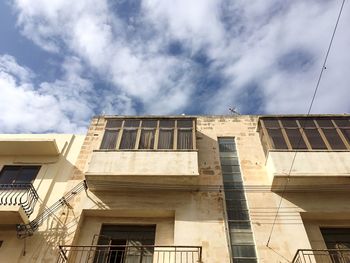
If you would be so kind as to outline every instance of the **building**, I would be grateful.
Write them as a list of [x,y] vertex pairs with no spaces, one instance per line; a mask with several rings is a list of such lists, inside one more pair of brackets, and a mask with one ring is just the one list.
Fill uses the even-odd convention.
[[[69,193],[68,182],[75,168],[75,164],[85,137],[81,135],[63,134],[1,134],[0,139],[0,262],[57,262],[57,251],[55,247],[66,234],[69,225],[59,219],[57,212],[63,213],[64,201],[65,194]],[[28,238],[23,238],[23,233]]]
[[[0,250],[0,259],[12,245],[13,253],[21,254],[16,262],[87,262],[144,263],[155,262],[252,263],[291,262],[295,263],[350,262],[350,115],[329,115],[231,116],[102,116],[93,118],[79,154],[69,162],[74,165],[70,172],[60,172],[51,184],[56,190],[46,198],[49,209],[40,209],[46,213],[55,210],[50,216],[40,217],[34,215],[36,207],[28,222],[17,226],[17,234],[21,239],[15,240],[15,230],[9,230]],[[11,155],[16,147],[16,143],[4,144]],[[37,240],[41,240],[45,251],[38,251]],[[11,159],[4,158],[3,165],[15,164]],[[60,202],[54,203],[58,196],[66,196]],[[26,254],[22,254],[24,241]],[[26,155],[19,150],[16,155]],[[14,247],[10,242],[21,244]],[[24,158],[21,163],[28,165]],[[33,185],[37,191],[36,180]]]

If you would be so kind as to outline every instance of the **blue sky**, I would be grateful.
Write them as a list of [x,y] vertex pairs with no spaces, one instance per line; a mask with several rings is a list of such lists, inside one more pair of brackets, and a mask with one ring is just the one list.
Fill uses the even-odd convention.
[[[258,0],[254,1],[240,0],[142,0],[101,0],[97,1],[87,0],[6,0],[0,2],[0,133],[84,132],[92,116],[102,114],[229,114],[228,108],[234,107],[243,114],[286,113],[306,113],[308,108],[340,6],[342,0]],[[350,111],[349,95],[350,31],[350,6],[346,3],[324,76],[313,109],[312,113],[344,113]]]

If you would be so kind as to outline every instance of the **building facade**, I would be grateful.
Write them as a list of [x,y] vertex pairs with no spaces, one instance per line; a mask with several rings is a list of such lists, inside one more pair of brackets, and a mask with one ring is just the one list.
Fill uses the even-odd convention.
[[[28,221],[17,224],[17,230],[8,222],[2,222],[4,235],[0,255],[5,259],[11,248],[17,259],[0,262],[83,262],[146,263],[150,262],[219,263],[289,262],[300,263],[329,262],[350,262],[350,115],[280,116],[232,116],[101,116],[93,118],[85,138],[74,144],[70,170],[57,172],[55,181],[42,180],[54,190],[46,193],[46,209],[35,205]],[[0,177],[8,185],[17,185],[16,181],[7,181],[8,169],[28,169],[9,166],[29,166],[25,152],[13,153],[16,144],[2,144],[7,146],[0,151],[4,155]],[[42,166],[32,186],[39,196],[45,196],[38,184]],[[65,197],[56,204],[57,196]],[[37,156],[36,162],[47,160]],[[10,205],[2,204],[3,211]],[[16,216],[24,215],[20,210]],[[3,192],[9,191],[4,185]]]

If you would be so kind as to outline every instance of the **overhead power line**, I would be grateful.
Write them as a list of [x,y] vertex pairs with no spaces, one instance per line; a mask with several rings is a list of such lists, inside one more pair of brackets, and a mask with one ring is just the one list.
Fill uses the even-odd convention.
[[[333,31],[323,63],[320,72],[313,94],[307,114],[307,116],[309,116],[312,108],[322,79],[323,73],[326,68],[326,65],[328,58],[333,42],[336,33],[340,18],[342,14],[344,5],[346,0],[342,0],[341,6],[339,11],[335,25]],[[266,246],[269,247],[269,245],[274,228],[281,206],[286,189],[290,180],[291,172],[293,168],[297,154],[297,151],[295,151],[291,164],[288,174],[288,177],[283,189],[278,206],[271,229],[267,242]],[[298,141],[297,148],[299,148],[302,138],[304,131],[304,129],[302,129],[301,135]],[[304,123],[300,125],[303,127],[305,123],[305,120]]]

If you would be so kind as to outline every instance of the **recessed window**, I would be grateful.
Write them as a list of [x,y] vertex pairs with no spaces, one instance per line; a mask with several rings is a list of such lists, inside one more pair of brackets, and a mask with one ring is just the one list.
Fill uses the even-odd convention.
[[40,169],[40,166],[4,166],[0,173],[0,184],[17,184],[32,183],[35,179]]
[[171,118],[167,119],[108,119],[107,122],[104,135],[99,149],[108,150],[187,150],[191,150],[195,149],[194,138],[195,140],[195,119],[191,118],[176,119]]

